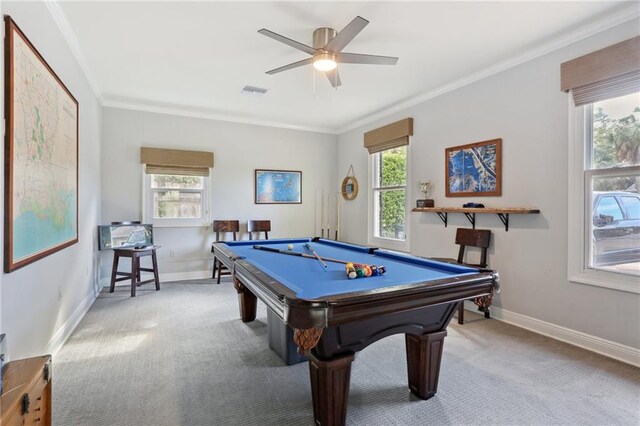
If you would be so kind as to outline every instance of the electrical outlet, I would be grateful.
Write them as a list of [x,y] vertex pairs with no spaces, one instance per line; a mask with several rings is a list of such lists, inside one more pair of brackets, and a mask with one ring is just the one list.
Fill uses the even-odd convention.
[[169,253],[170,257],[174,257],[175,255],[175,254],[174,250],[170,250]]

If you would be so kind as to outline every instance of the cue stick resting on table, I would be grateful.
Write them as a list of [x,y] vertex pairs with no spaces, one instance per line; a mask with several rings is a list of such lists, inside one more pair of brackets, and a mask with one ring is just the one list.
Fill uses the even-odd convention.
[[[317,259],[323,266],[326,270],[327,266],[327,265],[323,260],[315,251],[311,246],[309,243],[305,243],[305,245],[304,245],[307,249],[313,253],[313,254]],[[326,231],[329,232],[329,230]]]
[[[253,248],[256,249],[274,252],[277,253],[290,255],[309,258],[312,259],[317,259],[316,256],[303,253],[296,252],[269,247],[257,245],[254,245]],[[334,262],[343,264],[352,263],[352,262],[336,259],[317,256],[324,261]]]

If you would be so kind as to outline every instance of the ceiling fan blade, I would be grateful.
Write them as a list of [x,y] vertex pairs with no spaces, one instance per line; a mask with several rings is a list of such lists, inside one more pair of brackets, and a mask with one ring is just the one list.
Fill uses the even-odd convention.
[[259,30],[258,32],[266,36],[283,43],[302,51],[311,55],[318,53],[318,51],[310,46],[304,44],[291,39],[263,28],[263,29]]
[[391,65],[395,65],[399,59],[398,57],[384,56],[364,54],[348,53],[344,52],[337,55],[337,62],[341,63],[364,64]]
[[337,69],[329,71],[325,73],[331,84],[334,88],[341,86],[341,82],[339,74],[337,70]]
[[312,64],[313,60],[313,58],[310,58],[292,63],[289,64],[266,72],[266,74],[270,74],[270,75],[302,66],[309,64]]
[[333,53],[337,53],[341,51],[366,25],[370,22],[359,16],[357,16],[323,48],[328,51]]

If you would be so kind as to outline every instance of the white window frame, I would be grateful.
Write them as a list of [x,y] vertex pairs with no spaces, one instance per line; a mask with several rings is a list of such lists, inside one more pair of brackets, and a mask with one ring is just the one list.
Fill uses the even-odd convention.
[[[408,213],[410,210],[410,196],[408,184],[404,184],[405,196],[405,240],[400,240],[389,238],[379,237],[375,235],[376,220],[378,209],[373,184],[376,180],[375,173],[375,164],[376,154],[370,154],[368,164],[368,245],[391,250],[406,252],[410,252],[410,217]],[[406,182],[410,182],[411,171],[410,168],[410,143],[406,147]],[[403,186],[399,185],[393,188],[401,189]]]
[[162,228],[163,227],[172,228],[187,227],[206,227],[210,226],[210,213],[211,173],[207,176],[203,176],[203,188],[200,190],[184,190],[188,192],[197,192],[202,194],[201,200],[203,216],[199,218],[175,218],[159,219],[153,217],[153,195],[154,191],[151,187],[151,175],[146,173],[145,166],[143,166],[142,175],[142,209],[143,213],[142,217],[143,223],[153,224],[154,227]]
[[591,122],[586,119],[592,116],[592,105],[575,107],[573,99],[569,96],[569,149],[568,236],[568,281],[640,294],[640,280],[637,276],[609,271],[589,268],[590,244],[585,237],[591,233],[592,206],[591,178],[596,175],[608,176],[625,175],[640,169],[640,167],[626,168],[622,171],[618,169],[611,169],[600,171],[589,171],[590,152],[587,152],[586,138],[592,130]]

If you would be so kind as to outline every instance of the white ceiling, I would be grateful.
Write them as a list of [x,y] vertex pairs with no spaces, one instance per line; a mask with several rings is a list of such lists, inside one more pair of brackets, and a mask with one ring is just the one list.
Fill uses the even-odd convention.
[[[631,3],[609,2],[230,2],[93,2],[61,2],[60,6],[77,40],[88,69],[106,105],[126,105],[143,109],[171,109],[201,115],[333,132],[345,130],[359,120],[426,93],[431,93],[507,64],[524,55],[557,45],[559,40],[577,39],[584,28],[611,16],[626,16]],[[400,57],[397,66],[339,65],[342,85],[336,92],[321,73],[317,73],[314,92],[314,73],[311,65],[267,76],[264,71],[309,57],[302,52],[257,33],[263,27],[309,45],[314,28],[328,26],[339,31],[358,14],[371,22],[343,51]],[[270,91],[262,97],[243,96],[239,93],[246,84],[266,88]]]

